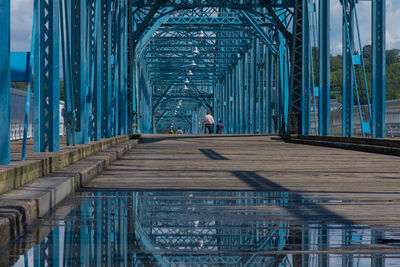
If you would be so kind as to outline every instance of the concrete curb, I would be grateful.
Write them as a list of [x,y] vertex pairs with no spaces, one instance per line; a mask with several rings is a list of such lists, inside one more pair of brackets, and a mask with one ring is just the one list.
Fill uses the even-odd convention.
[[[112,162],[120,158],[128,151],[132,149],[138,144],[139,140],[129,140],[118,144],[104,151],[92,155],[64,168],[60,168],[57,170],[53,170],[51,174],[44,177],[37,178],[32,182],[2,195],[0,197],[0,248],[24,233],[29,225],[33,224],[38,219],[44,216],[54,209],[58,204],[77,189],[84,185],[94,177],[102,172]],[[112,140],[108,144],[114,143]]]
[[395,156],[400,156],[400,141],[394,140],[380,139],[358,138],[337,137],[327,136],[302,136],[294,135],[292,136],[286,136],[283,138],[285,142],[292,143],[308,145],[320,146],[336,148],[352,150],[373,153]]
[[39,159],[34,159],[28,160],[21,165],[16,166],[12,164],[8,166],[3,166],[0,170],[0,195],[11,190],[16,189],[40,177],[48,175],[94,154],[100,152],[120,143],[129,140],[132,136],[126,135],[113,138],[103,139],[103,140],[86,145],[79,145],[72,147],[66,147],[62,152],[40,153],[33,154]]

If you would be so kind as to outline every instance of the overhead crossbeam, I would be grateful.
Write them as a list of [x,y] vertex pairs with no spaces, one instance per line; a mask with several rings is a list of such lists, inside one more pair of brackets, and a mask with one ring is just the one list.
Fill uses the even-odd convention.
[[262,28],[256,21],[248,11],[242,10],[241,11],[243,15],[249,22],[254,28],[258,34],[272,52],[275,54],[277,53],[277,49],[272,39]]

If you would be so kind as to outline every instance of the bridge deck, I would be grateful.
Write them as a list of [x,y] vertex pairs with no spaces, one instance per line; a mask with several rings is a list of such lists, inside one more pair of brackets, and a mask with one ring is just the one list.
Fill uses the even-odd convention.
[[324,203],[318,204],[319,208],[303,212],[305,216],[327,216],[353,223],[378,223],[390,224],[400,222],[400,158],[391,156],[330,148],[285,143],[276,137],[258,136],[226,136],[144,136],[143,142],[134,150],[124,156],[122,160],[115,162],[101,175],[96,177],[86,186],[86,190],[184,190],[278,191],[287,193],[299,199],[322,199]]

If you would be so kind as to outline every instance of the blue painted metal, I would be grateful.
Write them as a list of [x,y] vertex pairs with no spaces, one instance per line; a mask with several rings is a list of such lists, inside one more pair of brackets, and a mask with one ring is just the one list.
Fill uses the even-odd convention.
[[59,150],[59,92],[59,2],[54,0],[48,0],[46,1],[37,1],[37,21],[36,19],[37,30],[35,36],[35,76],[34,85],[35,89],[34,98],[35,105],[34,120],[34,133],[35,137],[34,144],[34,152],[57,151]]
[[312,57],[311,53],[310,32],[310,14],[309,1],[303,1],[302,6],[302,52],[303,50],[302,56],[303,60],[302,67],[302,91],[301,116],[302,114],[301,123],[297,124],[302,126],[301,133],[304,135],[310,135],[311,119],[311,90],[312,86],[311,81],[312,76],[311,73],[312,72],[311,65]]
[[67,139],[67,145],[75,145],[75,125],[76,115],[74,106],[72,86],[72,74],[71,76],[72,68],[70,34],[70,22],[69,9],[70,9],[65,1],[60,0],[60,26],[61,30],[62,58],[63,67],[64,87],[65,104],[63,112],[64,124],[66,129]]
[[328,1],[320,0],[319,3],[319,70],[319,86],[320,90],[319,103],[319,135],[330,135],[330,4]]
[[[228,133],[271,133],[277,129],[283,134],[292,128],[291,121],[296,116],[298,133],[310,134],[311,88],[319,88],[318,101],[319,123],[315,123],[320,135],[329,135],[330,92],[329,83],[329,3],[320,0],[318,25],[314,28],[319,28],[320,78],[318,86],[314,85],[310,36],[310,22],[316,6],[313,2],[296,0],[248,1],[207,1],[194,0],[190,5],[185,1],[165,1],[158,5],[150,1],[120,0],[45,0],[35,4],[38,14],[34,24],[37,28],[32,44],[31,62],[35,62],[35,103],[35,151],[57,151],[59,147],[58,127],[59,109],[59,38],[62,42],[62,52],[65,101],[64,115],[68,144],[83,144],[90,141],[131,132],[131,125],[136,124],[135,132],[150,132],[155,130],[156,111],[162,113],[171,108],[175,100],[184,99],[183,113],[193,115],[191,119],[193,133],[199,131],[199,124],[206,109],[213,112],[216,120],[223,119]],[[385,51],[383,40],[385,36],[385,0],[373,2],[373,77],[372,112],[359,112],[364,136],[372,128],[372,136],[384,137]],[[343,135],[352,136],[352,121],[353,87],[359,102],[359,92],[365,88],[357,88],[357,79],[354,68],[362,66],[366,84],[365,66],[362,52],[354,56],[353,25],[353,15],[356,22],[358,36],[360,40],[354,0],[343,0],[343,43],[347,48],[344,57],[344,119]],[[30,77],[26,54],[22,54],[24,61],[14,80],[26,80]],[[2,106],[9,106],[8,98],[2,98]],[[61,39],[59,32],[59,20],[61,20]],[[193,9],[193,5],[207,9]],[[6,108],[2,115],[8,116]]]
[[103,39],[104,29],[105,26],[101,18],[103,9],[103,5],[102,1],[95,1],[94,5],[95,5],[94,31],[94,35],[95,41],[93,45],[94,47],[95,54],[93,58],[93,63],[92,83],[91,83],[93,95],[93,121],[92,128],[93,126],[92,138],[95,142],[101,140],[102,136],[102,119],[103,113],[102,98],[103,94],[102,91],[104,87],[103,72],[103,66],[104,62],[101,60],[103,59],[104,45]]
[[265,116],[266,120],[266,133],[271,135],[274,131],[273,126],[273,121],[272,112],[274,108],[273,105],[274,100],[273,99],[273,72],[274,68],[273,61],[273,55],[269,52],[271,51],[266,50],[265,70],[266,88],[266,112]]
[[0,2],[0,26],[2,30],[0,32],[0,38],[2,41],[0,44],[0,110],[0,120],[3,126],[0,129],[0,165],[5,165],[10,163],[10,1],[6,0]]
[[71,57],[71,68],[72,82],[71,86],[73,94],[74,107],[76,112],[75,117],[75,140],[77,144],[86,144],[89,140],[89,130],[88,99],[89,101],[87,78],[88,80],[88,61],[86,49],[87,39],[86,31],[87,23],[87,5],[86,1],[75,0],[71,0],[70,6],[71,12],[70,16],[71,18],[69,27],[70,29]]
[[354,79],[352,58],[353,50],[352,46],[354,41],[353,38],[354,33],[353,31],[354,27],[353,23],[354,19],[354,7],[355,3],[351,0],[343,0],[342,4],[343,8],[343,51],[343,107],[342,120],[343,124],[342,129],[342,135],[350,137],[353,136],[353,123],[354,91]]
[[254,19],[249,12],[245,11],[246,10],[241,10],[242,13],[249,23],[251,23],[257,32],[260,36],[260,37],[265,43],[271,51],[275,54],[277,53],[277,50],[275,46],[274,45],[273,41],[268,35]]
[[26,157],[26,148],[28,132],[29,122],[30,109],[31,95],[32,73],[34,57],[33,58],[34,53],[33,52],[35,49],[35,34],[36,30],[37,4],[37,0],[34,1],[33,22],[31,40],[31,51],[29,54],[28,66],[27,71],[27,78],[26,76],[28,83],[27,88],[26,105],[24,123],[24,129],[23,140],[21,158],[22,161],[25,161]]
[[31,55],[31,53],[29,52],[11,52],[10,58],[11,76],[11,82],[25,82],[28,80],[29,74],[28,74]]
[[372,136],[376,138],[385,138],[385,102],[386,96],[385,91],[385,87],[386,53],[385,49],[386,35],[386,0],[377,0],[372,2]]
[[102,85],[103,85],[102,90],[102,137],[110,138],[112,134],[112,72],[112,12],[108,12],[111,10],[111,4],[112,0],[102,0],[102,13],[101,20],[103,32],[102,32],[104,43],[102,55],[102,75],[103,80]]

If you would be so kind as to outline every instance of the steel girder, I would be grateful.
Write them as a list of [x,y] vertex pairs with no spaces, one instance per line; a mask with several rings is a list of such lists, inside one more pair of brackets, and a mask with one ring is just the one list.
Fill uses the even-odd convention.
[[293,7],[293,0],[255,0],[245,0],[240,2],[233,0],[186,0],[178,1],[170,0],[164,1],[160,0],[156,1],[148,0],[132,0],[132,5],[136,7],[152,7],[159,6],[163,7],[167,6],[168,7],[185,8],[189,9],[199,7],[219,7],[221,8],[244,9],[262,7]]
[[43,152],[47,151],[51,152],[59,150],[59,103],[60,99],[59,68],[59,14],[60,10],[59,5],[59,1],[55,0],[47,0],[45,1],[37,1],[37,20],[35,23],[38,25],[35,37],[35,61],[34,65],[35,73],[34,86],[35,90],[34,99],[34,105],[36,109],[34,113],[34,152]]
[[319,86],[320,90],[319,95],[319,135],[330,135],[330,36],[329,32],[330,26],[330,3],[324,0],[320,0],[319,3],[319,67]]
[[343,136],[352,137],[354,132],[353,126],[354,92],[354,72],[352,58],[353,54],[354,34],[354,13],[355,1],[351,0],[342,0],[343,14],[343,54],[343,95],[342,134]]
[[[249,49],[250,53],[252,45],[257,46],[259,41],[253,38],[253,43],[249,42],[252,36],[256,35],[276,53],[276,49],[273,45],[272,32],[265,33],[266,28],[273,27],[278,23],[266,15],[259,16],[261,9],[243,13],[225,9],[217,9],[211,6],[207,9],[198,8],[191,10],[186,9],[170,11],[155,10],[154,6],[141,7],[136,5],[135,13],[144,8],[143,14],[141,21],[148,19],[148,25],[158,25],[157,30],[151,30],[153,36],[145,41],[136,41],[147,47],[139,49],[145,57],[146,66],[149,82],[148,87],[158,90],[165,86],[181,81],[181,87],[185,85],[184,81],[193,79],[192,86],[196,86],[200,91],[217,93],[217,81],[224,75],[227,83],[224,102],[215,98],[204,105],[208,109],[218,102],[223,103],[225,108],[223,120],[227,120],[229,132],[239,131],[239,125],[236,121],[239,116],[239,78],[235,77],[239,72],[239,68],[226,77],[226,70],[232,68],[237,60],[237,56]],[[263,47],[259,47],[254,53],[254,71],[260,74],[253,78],[249,68],[248,77],[252,92],[248,99],[251,104],[251,132],[264,131],[264,113],[266,112],[265,103],[259,96],[264,96],[264,71],[259,56],[263,57]],[[230,31],[219,31],[223,27],[230,28]],[[189,68],[194,75],[189,75],[185,73]],[[205,75],[211,75],[216,78],[205,79]],[[192,52],[197,49],[199,53],[193,56]],[[196,31],[192,31],[192,27],[196,27]],[[279,5],[274,7],[283,8]],[[273,11],[278,13],[278,9]],[[283,23],[279,23],[281,28]],[[206,27],[208,31],[203,31]],[[157,109],[153,107],[153,112]]]
[[[84,143],[106,137],[127,133],[133,118],[136,125],[149,129],[153,111],[152,94],[158,90],[173,94],[183,87],[188,77],[190,86],[201,92],[213,94],[213,99],[202,100],[204,105],[215,111],[215,118],[226,120],[228,132],[271,132],[277,130],[285,134],[290,111],[296,111],[298,133],[309,134],[310,116],[310,43],[308,30],[311,26],[308,15],[314,4],[307,1],[294,0],[280,1],[207,1],[188,0],[176,1],[95,0],[82,1],[69,0],[45,0],[37,4],[38,8],[35,57],[35,87],[36,127],[35,151],[56,151],[59,145],[58,131],[59,67],[59,23],[60,19],[66,106],[63,113],[66,122],[69,144]],[[371,128],[373,137],[385,137],[385,102],[385,0],[372,2],[372,25],[373,67]],[[320,38],[319,51],[320,55],[319,108],[319,134],[329,135],[330,92],[329,85],[329,5],[321,0],[318,25]],[[350,54],[346,53],[344,62],[346,70],[344,88],[344,135],[352,135],[351,92]],[[344,18],[345,44],[351,43],[352,21],[350,12]],[[3,65],[6,75],[8,66],[7,30],[2,48]],[[1,147],[1,158],[7,163],[9,159],[9,143],[5,140]],[[7,95],[7,77],[4,78],[0,93]],[[187,111],[200,112],[197,102],[187,107]],[[7,11],[5,6],[2,24],[8,29]],[[2,106],[9,107],[8,97],[1,97]],[[6,107],[1,114],[7,123],[8,114]],[[173,84],[172,91],[164,91]],[[2,136],[9,136],[4,128]],[[191,69],[193,75],[184,72]],[[147,119],[140,123],[141,116]]]
[[0,32],[0,38],[2,41],[0,44],[0,121],[2,122],[2,126],[0,129],[0,165],[5,165],[10,163],[10,1],[2,1],[0,4],[0,26],[2,30]]
[[[68,104],[64,116],[70,123],[72,131],[68,131],[69,144],[73,143],[84,144],[94,140],[99,140],[103,137],[109,137],[126,133],[128,128],[127,99],[127,70],[126,66],[127,36],[127,5],[126,1],[106,0],[92,0],[85,2],[73,0],[62,1],[65,6],[64,10],[65,32],[62,36],[65,49],[63,51],[67,68],[64,68],[64,75],[69,80],[65,87]],[[73,142],[70,135],[74,135]]]
[[377,0],[372,2],[372,136],[378,138],[384,138],[386,134],[385,131],[385,89],[386,56],[386,47],[385,43],[386,37],[386,0]]

